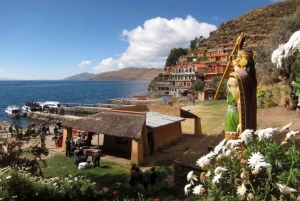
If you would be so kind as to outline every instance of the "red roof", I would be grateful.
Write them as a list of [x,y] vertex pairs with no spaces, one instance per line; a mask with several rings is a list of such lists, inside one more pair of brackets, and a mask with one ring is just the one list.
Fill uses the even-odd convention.
[[228,46],[236,44],[232,42],[228,42],[230,43],[222,43],[216,46],[220,47],[223,46]]
[[224,53],[222,54],[211,54],[210,57],[215,57],[228,56],[230,54],[228,53]]
[[192,64],[197,68],[206,68],[208,67],[204,64],[202,63],[198,63],[196,64]]

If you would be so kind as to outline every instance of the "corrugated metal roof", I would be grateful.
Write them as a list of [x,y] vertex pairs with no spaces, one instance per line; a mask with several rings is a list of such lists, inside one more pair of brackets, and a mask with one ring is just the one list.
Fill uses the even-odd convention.
[[166,115],[156,112],[147,112],[146,115],[146,125],[149,127],[154,128],[170,124],[176,122],[185,120],[185,118],[178,117],[174,116]]

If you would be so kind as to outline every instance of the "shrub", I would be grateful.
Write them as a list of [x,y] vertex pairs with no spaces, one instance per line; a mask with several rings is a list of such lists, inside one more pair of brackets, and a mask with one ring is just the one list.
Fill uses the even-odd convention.
[[268,99],[266,102],[266,104],[268,108],[277,106],[278,104],[273,101],[274,100]]
[[17,171],[8,167],[0,170],[0,177],[1,181],[0,186],[0,196],[1,200],[9,200],[13,198],[16,200],[32,201],[35,200],[47,200],[51,201],[60,200],[84,200],[88,201],[92,200],[94,195],[92,186],[91,182],[82,177],[75,177],[71,176],[63,178],[56,177],[56,178],[43,179],[42,177],[34,176],[27,172],[21,170]]
[[0,144],[0,168],[3,168],[9,166],[14,169],[22,169],[26,168],[28,172],[32,174],[41,175],[43,174],[41,168],[46,166],[46,161],[45,157],[49,155],[49,151],[47,148],[39,146],[39,144],[37,144],[33,145],[28,148],[25,149],[23,148],[24,142],[20,141],[14,141],[10,142],[4,141],[4,142]]
[[[223,140],[220,144],[215,147],[213,151],[199,159],[196,163],[205,171],[202,172],[198,182],[198,177],[191,171],[187,177],[190,183],[185,186],[185,193],[188,194],[193,185],[193,197],[197,200],[229,200],[233,201],[244,200],[251,200],[255,201],[266,200],[296,200],[300,199],[298,190],[300,182],[300,152],[293,139],[298,132],[292,131],[288,132],[284,141],[279,144],[272,138],[273,133],[276,129],[270,128],[254,131],[250,130],[246,130],[240,135],[240,139],[236,140]],[[285,131],[292,123],[281,128],[280,132]]]

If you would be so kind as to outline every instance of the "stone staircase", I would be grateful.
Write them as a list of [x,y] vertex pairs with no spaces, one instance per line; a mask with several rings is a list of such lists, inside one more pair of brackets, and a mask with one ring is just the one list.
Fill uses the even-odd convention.
[[203,171],[196,163],[197,160],[208,153],[217,145],[224,139],[224,126],[222,125],[214,131],[213,134],[208,135],[201,139],[199,139],[198,143],[185,152],[183,156],[179,158],[174,161],[174,182],[179,186],[184,186],[186,183],[186,176],[189,172],[193,170],[195,175],[199,175]]

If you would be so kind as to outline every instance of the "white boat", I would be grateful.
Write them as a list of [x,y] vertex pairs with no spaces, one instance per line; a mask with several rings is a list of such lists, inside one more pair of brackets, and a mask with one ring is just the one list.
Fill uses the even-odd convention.
[[29,106],[24,105],[24,107],[23,105],[21,109],[23,110],[21,111],[28,112],[32,112],[31,107]]
[[41,104],[42,107],[56,108],[60,107],[60,103],[56,101],[47,101]]
[[22,111],[18,106],[14,105],[12,105],[8,106],[5,110],[5,111],[8,115],[13,116],[20,117],[18,116],[23,116],[27,113],[22,112]]

